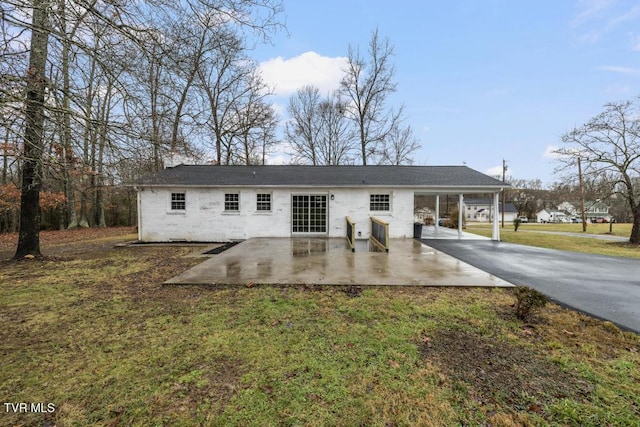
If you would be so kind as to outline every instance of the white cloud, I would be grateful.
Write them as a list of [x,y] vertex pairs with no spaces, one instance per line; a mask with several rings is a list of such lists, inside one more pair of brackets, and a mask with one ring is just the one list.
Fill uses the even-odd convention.
[[579,0],[578,5],[579,11],[577,16],[573,20],[570,24],[574,27],[582,25],[587,21],[595,17],[599,16],[607,9],[612,5],[613,1],[611,0]]
[[636,5],[636,6],[632,8],[624,13],[617,16],[608,23],[608,28],[606,29],[614,28],[623,23],[630,21],[634,21],[640,14],[640,6]]
[[551,145],[547,145],[542,155],[543,158],[548,159],[556,159],[560,157],[560,155],[555,152],[558,148],[557,146]]
[[271,152],[267,154],[266,164],[273,165],[286,165],[291,164],[292,160],[291,154],[293,151],[291,144],[285,141],[281,141],[272,148]]
[[600,70],[612,72],[620,74],[622,74],[634,76],[640,76],[640,69],[636,68],[625,67],[619,66],[602,66],[601,65]]
[[291,164],[291,156],[278,152],[279,153],[272,154],[267,156],[265,163],[269,165],[287,165]]
[[286,116],[287,114],[287,108],[284,104],[276,102],[272,102],[271,105],[278,116],[278,117],[282,118]]
[[274,87],[276,95],[284,97],[290,96],[298,89],[306,85],[313,85],[319,88],[322,95],[338,89],[342,74],[342,70],[346,63],[347,57],[330,57],[324,56],[312,51],[287,59],[280,57],[274,58],[260,63],[260,69],[265,82]]
[[493,176],[497,176],[502,177],[503,171],[503,167],[502,165],[498,165],[485,170],[484,172],[486,175]]
[[613,31],[626,24],[633,23],[640,14],[640,5],[631,5],[613,0],[580,0],[578,3],[578,14],[570,23],[571,27],[575,29],[581,28],[586,32],[578,39],[584,43],[594,43],[600,40],[604,35]]

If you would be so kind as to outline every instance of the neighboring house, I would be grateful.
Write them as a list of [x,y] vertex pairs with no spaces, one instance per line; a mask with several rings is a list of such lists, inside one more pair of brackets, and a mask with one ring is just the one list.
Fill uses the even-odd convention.
[[[465,216],[467,221],[486,222],[491,222],[494,215],[491,201],[488,199],[464,199],[465,211]],[[505,205],[505,214],[504,218],[505,222],[511,222],[518,216],[518,212],[513,203],[507,202]],[[502,221],[502,203],[499,203],[498,210],[498,220]]]
[[[605,222],[609,222],[612,217],[609,213],[610,207],[600,201],[585,201],[585,214],[588,222],[600,220],[605,220]],[[581,209],[579,204],[573,204],[569,202],[564,202],[557,206],[557,212],[562,212],[568,218],[581,218]],[[545,222],[563,222],[561,221],[554,221],[550,220]]]
[[570,216],[577,217],[575,216],[580,216],[580,208],[573,204],[565,201],[561,203],[561,204],[557,206],[557,211],[565,212],[566,213]]
[[424,207],[422,208],[415,208],[414,213],[414,221],[424,224],[434,224],[434,214],[433,210],[429,208]]
[[549,210],[543,209],[536,214],[536,218],[537,222],[542,223],[554,223],[571,222],[570,217],[564,212],[556,210]]
[[594,221],[604,220],[606,222],[611,222],[612,217],[609,213],[609,206],[599,201],[585,201],[585,213],[587,220],[587,222]]
[[[438,200],[440,195],[493,193],[496,200],[500,192],[510,185],[464,166],[197,166],[182,165],[165,169],[137,184],[138,204],[138,233],[140,241],[223,241],[261,237],[322,236],[343,238],[346,234],[346,215],[355,220],[357,237],[370,238],[370,217],[375,216],[389,223],[390,238],[412,237],[413,233],[415,195],[435,195]],[[494,239],[499,240],[498,227],[494,225]]]

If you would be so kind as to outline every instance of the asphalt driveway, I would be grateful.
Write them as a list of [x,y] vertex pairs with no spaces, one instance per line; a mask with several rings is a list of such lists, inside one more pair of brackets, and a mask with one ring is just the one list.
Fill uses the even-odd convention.
[[555,301],[597,317],[611,321],[620,327],[640,333],[640,260],[635,259],[586,254],[533,247],[502,242],[479,240],[447,240],[421,239],[422,243],[500,278],[516,285],[526,285],[544,293]]

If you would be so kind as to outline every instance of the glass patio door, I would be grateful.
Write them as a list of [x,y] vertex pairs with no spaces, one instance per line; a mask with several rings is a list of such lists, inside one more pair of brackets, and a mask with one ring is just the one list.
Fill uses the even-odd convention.
[[292,195],[292,233],[327,233],[327,195]]

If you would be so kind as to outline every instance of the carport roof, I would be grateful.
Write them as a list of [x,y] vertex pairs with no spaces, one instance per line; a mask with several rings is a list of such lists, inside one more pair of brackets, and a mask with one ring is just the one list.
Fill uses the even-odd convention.
[[289,187],[396,187],[465,188],[499,189],[509,187],[506,183],[465,166],[313,166],[291,165],[237,166],[194,165],[181,165],[165,169],[139,182],[139,186],[194,186]]

